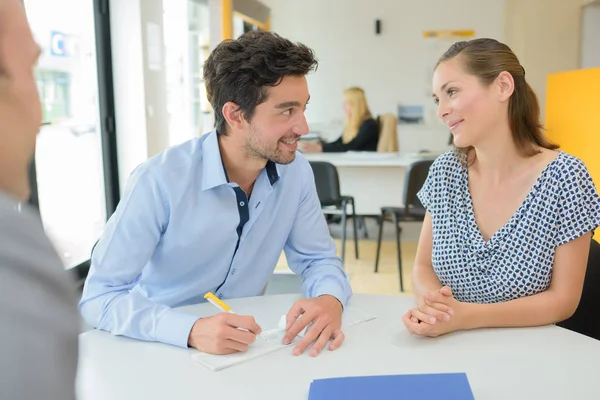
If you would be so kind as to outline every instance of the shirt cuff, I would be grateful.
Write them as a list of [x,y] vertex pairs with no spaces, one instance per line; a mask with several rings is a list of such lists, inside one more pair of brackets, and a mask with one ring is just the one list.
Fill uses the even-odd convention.
[[193,315],[180,312],[170,309],[168,309],[160,318],[157,322],[156,335],[156,341],[184,348],[188,348],[188,339],[193,325],[200,317]]
[[311,297],[317,297],[323,295],[330,295],[338,299],[344,308],[346,305],[352,293],[349,282],[346,279],[343,285],[337,280],[328,279],[323,281],[316,285],[311,294]]

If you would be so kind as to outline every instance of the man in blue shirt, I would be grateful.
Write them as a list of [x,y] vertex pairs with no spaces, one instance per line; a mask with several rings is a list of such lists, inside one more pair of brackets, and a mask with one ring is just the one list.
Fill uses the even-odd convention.
[[304,114],[309,97],[305,75],[318,66],[312,50],[271,33],[250,32],[235,40],[224,41],[210,55],[203,68],[208,96],[215,113],[215,131],[167,150],[145,162],[133,172],[122,199],[92,255],[92,263],[80,304],[81,313],[89,324],[116,334],[185,347],[190,346],[209,353],[224,354],[246,350],[261,331],[253,317],[224,313],[200,319],[171,308],[205,301],[203,297],[210,290],[223,299],[258,295],[263,293],[283,249],[291,269],[301,276],[306,298],[295,303],[287,315],[287,333],[283,340],[287,344],[312,321],[309,331],[296,345],[293,354],[300,355],[314,342],[309,354],[316,356],[331,339],[329,350],[337,350],[344,338],[341,328],[342,309],[351,295],[351,289],[322,214],[311,167],[304,157],[296,152],[298,139],[309,131]]

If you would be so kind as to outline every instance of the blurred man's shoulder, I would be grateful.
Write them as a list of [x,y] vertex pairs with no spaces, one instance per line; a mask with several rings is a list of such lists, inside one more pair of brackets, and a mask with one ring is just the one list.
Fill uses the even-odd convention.
[[21,205],[16,201],[4,193],[0,192],[0,268],[19,268],[21,274],[39,274],[53,277],[52,281],[66,289],[73,289],[72,282],[67,277],[62,263],[51,242],[46,235],[39,214],[26,204]]
[[[24,370],[16,369],[7,375],[10,379],[0,378],[0,398],[19,398],[74,399],[74,384],[77,367],[77,336],[79,332],[79,318],[76,305],[76,290],[73,279],[63,266],[59,257],[45,233],[38,213],[26,205],[22,205],[0,191],[0,342],[3,346],[0,350],[0,371],[10,371],[14,364],[36,360]],[[61,372],[52,375],[54,379],[46,379],[48,372],[54,368]]]

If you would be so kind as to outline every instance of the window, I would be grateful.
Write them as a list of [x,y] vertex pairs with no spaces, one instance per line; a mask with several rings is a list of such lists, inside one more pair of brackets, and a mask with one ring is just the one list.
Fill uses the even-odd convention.
[[[98,82],[95,17],[95,7],[101,4],[92,0],[55,0],[50,3],[46,0],[24,0],[26,11],[35,39],[43,50],[36,71],[36,78],[43,111],[44,125],[38,135],[35,159],[35,186],[33,191],[36,195],[44,227],[67,268],[76,266],[89,259],[91,250],[104,228],[107,215],[103,135],[100,111],[101,107]],[[103,92],[113,93],[111,89]]]

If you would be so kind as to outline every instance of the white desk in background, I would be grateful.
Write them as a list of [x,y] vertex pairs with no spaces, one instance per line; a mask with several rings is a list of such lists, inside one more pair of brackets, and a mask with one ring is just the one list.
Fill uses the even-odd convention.
[[382,206],[402,206],[404,191],[404,178],[407,167],[416,161],[426,159],[433,159],[441,153],[419,153],[407,154],[364,152],[349,152],[345,153],[305,153],[306,158],[310,161],[326,161],[336,166],[339,177],[341,194],[355,197],[356,213],[360,215],[380,215]]
[[[349,306],[376,315],[377,319],[345,329],[346,341],[336,352],[323,351],[316,359],[306,355],[294,357],[289,347],[254,360],[213,373],[190,356],[197,350],[179,348],[163,344],[138,341],[95,330],[81,334],[77,391],[79,400],[229,399],[260,400],[306,400],[312,379],[349,376],[457,372],[466,372],[476,400],[529,400],[600,399],[600,387],[597,383],[597,365],[600,358],[600,341],[554,326],[512,329],[491,329],[457,332],[435,339],[410,336],[402,326],[401,315],[414,304],[413,298],[405,296],[354,295]],[[264,329],[276,326],[280,317],[300,295],[280,295],[231,300],[231,306],[241,314],[253,314]],[[186,311],[201,315],[212,315],[215,311],[211,304],[186,307]]]

